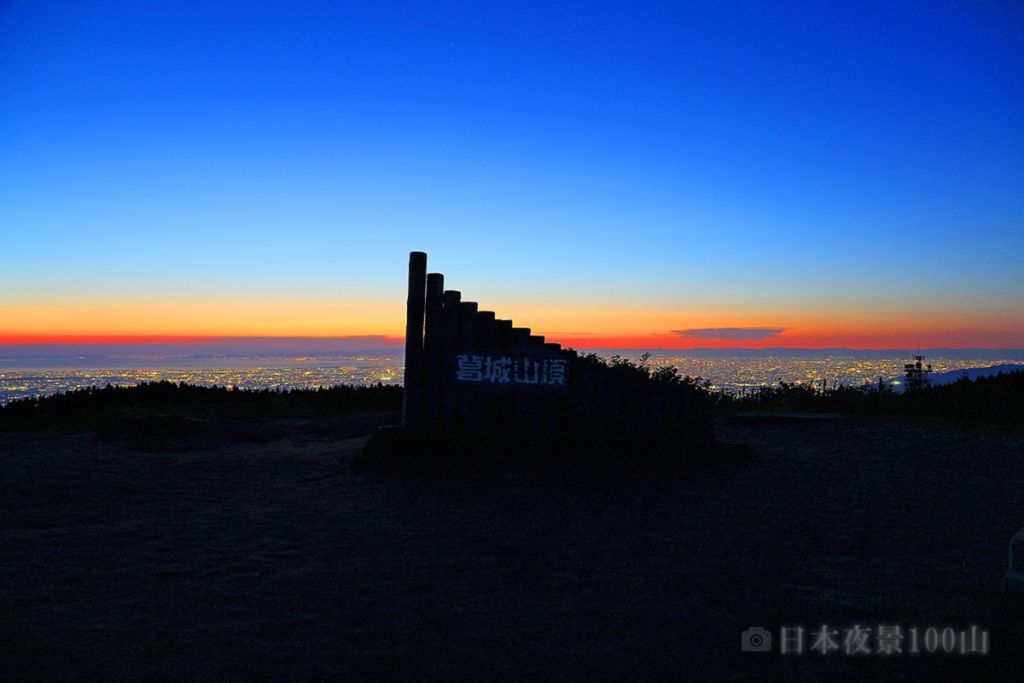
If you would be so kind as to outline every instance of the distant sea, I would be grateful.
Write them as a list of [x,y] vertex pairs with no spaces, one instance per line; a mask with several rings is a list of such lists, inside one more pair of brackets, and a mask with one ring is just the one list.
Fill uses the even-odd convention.
[[[127,385],[164,380],[210,386],[283,389],[340,385],[401,384],[403,371],[402,352],[390,349],[341,354],[219,355],[189,355],[132,353],[91,355],[86,353],[29,355],[12,353],[9,347],[0,350],[0,405],[18,398],[47,395],[92,386]],[[846,349],[801,350],[797,349],[694,349],[682,351],[653,350],[648,362],[655,367],[674,365],[685,375],[709,379],[715,388],[738,392],[783,381],[792,382],[858,386],[868,382],[901,381],[903,364],[910,361],[914,351],[862,351]],[[956,377],[964,370],[997,366],[1024,367],[1024,349],[939,349],[925,353],[937,376]],[[618,355],[638,361],[644,351],[635,349],[593,351],[603,357]]]

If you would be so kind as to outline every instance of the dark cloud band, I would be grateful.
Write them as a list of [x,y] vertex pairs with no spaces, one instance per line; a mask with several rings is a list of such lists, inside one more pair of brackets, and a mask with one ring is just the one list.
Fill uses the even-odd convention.
[[762,340],[776,337],[787,330],[787,328],[777,327],[733,327],[729,328],[696,328],[671,331],[681,337],[691,339],[714,339],[737,340]]

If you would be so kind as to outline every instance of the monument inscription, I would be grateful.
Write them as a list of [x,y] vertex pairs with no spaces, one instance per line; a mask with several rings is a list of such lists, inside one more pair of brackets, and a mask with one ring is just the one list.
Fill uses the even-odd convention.
[[536,356],[481,353],[469,353],[456,355],[454,378],[458,382],[512,387],[527,385],[546,387],[566,387],[568,374],[568,361],[563,358],[547,358]]

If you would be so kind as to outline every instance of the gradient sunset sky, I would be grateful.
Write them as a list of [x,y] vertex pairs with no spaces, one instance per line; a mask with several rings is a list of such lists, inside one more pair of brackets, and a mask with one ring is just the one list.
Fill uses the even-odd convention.
[[0,343],[196,338],[403,335],[407,254],[417,248],[468,299],[549,337],[579,347],[1024,347],[1024,4],[1017,2],[737,2],[207,3],[13,0],[0,4]]

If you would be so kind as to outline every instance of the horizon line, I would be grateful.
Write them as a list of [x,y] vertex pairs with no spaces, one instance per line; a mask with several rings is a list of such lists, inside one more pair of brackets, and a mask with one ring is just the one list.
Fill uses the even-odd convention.
[[[114,335],[81,334],[60,335],[0,334],[0,346],[9,347],[54,346],[135,346],[223,344],[241,344],[257,346],[279,344],[289,345],[330,342],[381,344],[377,347],[369,346],[351,350],[402,350],[405,337],[382,334],[321,336],[197,335]],[[793,351],[824,351],[833,350],[856,351],[913,351],[919,349],[917,344],[902,346],[846,346],[833,344],[817,346],[788,346],[775,344],[770,346],[730,345],[712,346],[707,345],[695,346],[626,345],[610,343],[620,338],[591,338],[584,344],[561,344],[565,348],[572,348],[584,350],[599,349],[627,351],[725,351],[734,350],[747,352],[780,350]],[[921,350],[992,351],[1004,351],[1023,352],[1024,347],[975,345],[930,347],[922,345]]]

